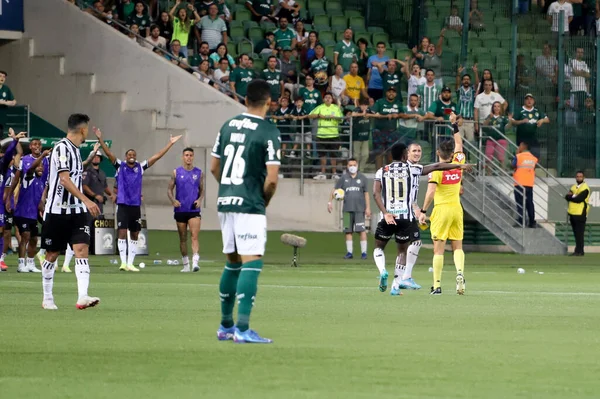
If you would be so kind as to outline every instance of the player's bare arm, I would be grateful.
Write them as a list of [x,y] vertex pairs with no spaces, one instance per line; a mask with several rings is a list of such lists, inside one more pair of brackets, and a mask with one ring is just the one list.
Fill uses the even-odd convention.
[[383,203],[381,195],[382,186],[380,181],[376,180],[373,187],[373,196],[376,204],[379,209],[383,214],[385,220],[387,224],[396,224],[395,220],[392,214],[388,213]]
[[116,157],[110,150],[104,141],[102,137],[102,134],[99,128],[93,127],[94,134],[95,134],[102,148],[102,149],[112,164],[116,161]]
[[453,136],[455,144],[454,151],[455,153],[462,152],[463,152],[463,142],[462,137],[459,132],[457,121],[458,119],[456,114],[452,113],[449,118],[451,123],[454,130],[454,132]]
[[[6,207],[6,209],[10,211],[11,209],[10,197],[12,196],[20,180],[21,175],[20,170],[16,169],[15,176],[10,186],[5,189],[4,199]],[[15,134],[14,130],[11,127],[9,130],[8,136],[16,140],[26,137],[27,133],[25,132],[20,132],[19,134]],[[16,156],[15,159],[15,164],[18,167],[22,153],[23,152],[20,144],[17,144],[18,159]],[[18,153],[20,149],[20,154]]]
[[46,203],[48,192],[48,185],[46,185],[39,204],[38,206],[38,210],[41,216],[42,214],[43,216]]
[[157,153],[152,156],[148,161],[148,166],[150,167],[151,166],[164,156],[171,148],[182,136],[183,135],[178,135],[180,136],[171,136],[169,140],[169,143],[161,150]]
[[213,156],[211,160],[211,165],[210,169],[211,173],[214,177],[217,182],[220,183],[221,176],[220,159],[216,157]]
[[194,206],[199,209],[204,199],[204,195],[205,179],[204,173],[203,173],[199,183],[199,195],[198,199],[194,202]]
[[95,144],[92,150],[85,161],[83,161],[83,167],[86,168],[92,161],[98,150],[101,146],[99,142]]
[[173,172],[170,180],[168,186],[167,194],[169,199],[171,203],[174,207],[180,207],[181,205],[179,201],[175,198],[174,191],[175,187],[176,171],[174,170]]
[[469,169],[473,167],[473,164],[456,164],[445,162],[440,162],[431,164],[424,166],[422,171],[422,175],[427,175],[434,171],[442,171],[456,169]]
[[366,218],[370,218],[371,217],[370,198],[368,191],[365,191],[364,195],[365,197],[365,216]]
[[264,185],[263,190],[264,194],[265,206],[269,205],[270,201],[275,193],[277,187],[279,170],[279,165],[274,165],[270,164],[266,166],[267,170],[267,174]]

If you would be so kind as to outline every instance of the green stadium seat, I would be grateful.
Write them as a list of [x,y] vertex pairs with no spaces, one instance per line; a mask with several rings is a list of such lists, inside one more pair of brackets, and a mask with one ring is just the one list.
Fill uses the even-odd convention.
[[277,27],[273,22],[269,21],[262,21],[260,24],[261,28],[266,32],[271,32],[276,30],[277,28]]
[[[460,37],[450,37],[446,39],[447,45],[447,47],[453,50],[454,51],[460,51],[462,43],[462,38]],[[473,46],[469,45],[470,49]]]
[[231,26],[230,29],[231,40],[235,42],[239,41],[245,37],[245,31],[243,26]]
[[365,20],[363,16],[357,16],[355,17],[350,17],[349,22],[349,26],[354,30],[361,30],[365,29]]
[[361,17],[363,16],[361,11],[355,10],[345,10],[344,13],[345,16],[349,18],[354,17]]
[[296,0],[295,2],[300,5],[301,9],[307,9],[307,4],[305,0]]
[[313,18],[317,16],[321,16],[325,15],[326,16],[327,14],[325,10],[323,9],[318,9],[314,10],[309,10],[309,13],[311,16]]
[[363,38],[368,41],[367,42],[371,43],[371,34],[367,33],[369,32],[361,31],[357,31],[354,35],[354,37],[355,43],[358,39]]
[[340,16],[332,16],[331,19],[331,25],[332,29],[337,30],[345,30],[348,26],[348,18],[342,15]]
[[253,51],[253,47],[254,47],[252,43],[246,40],[244,41],[240,41],[237,45],[237,53],[238,55],[243,54],[251,54]]
[[409,49],[397,49],[395,55],[396,53],[396,57],[395,58],[399,60],[403,60],[408,56],[412,56],[412,51]]
[[313,25],[325,26],[329,26],[330,21],[329,16],[328,17],[325,13],[324,15],[318,15],[313,18]]
[[330,31],[331,29],[332,28],[328,25],[314,25],[314,30],[320,34],[321,31]]
[[383,32],[379,32],[377,33],[373,33],[372,36],[372,43],[376,44],[376,43],[380,42],[389,43],[389,36],[387,33]]
[[325,1],[323,0],[309,0],[308,4],[308,8],[309,10],[318,9],[325,9]]
[[394,42],[395,43],[391,43],[392,48],[397,50],[404,49],[408,49],[408,45],[406,43],[402,43]]
[[334,58],[334,50],[335,46],[333,45],[326,45],[325,48],[325,55],[330,62],[333,62]]
[[262,72],[263,69],[265,69],[266,62],[261,57],[257,57],[253,59],[254,65],[254,69],[257,71]]
[[344,31],[337,31],[339,32],[335,32],[335,39],[336,43],[343,40],[344,35]]
[[344,14],[342,10],[333,10],[329,11],[326,11],[329,16],[344,16]]
[[240,9],[244,7],[243,5],[239,4],[232,4],[228,7],[230,11],[230,12],[234,14]]
[[258,27],[259,27],[258,23],[254,21],[248,20],[244,21],[243,20],[243,25],[246,32],[247,32],[251,29],[249,28]]
[[331,41],[335,42],[335,39],[334,32],[333,32],[329,30],[325,30],[323,31],[319,31],[319,41],[323,42],[324,41]]
[[235,20],[240,21],[244,21],[251,20],[251,14],[249,10],[245,9],[238,9],[235,14]]
[[378,33],[385,32],[385,29],[381,27],[375,26],[371,26],[366,30],[371,33]]
[[248,31],[248,38],[253,41],[255,45],[260,41],[264,39],[264,34],[262,28],[258,27],[251,27]]
[[385,55],[390,58],[394,58],[395,56],[395,52],[393,50],[389,49],[388,48],[385,52]]
[[232,42],[228,42],[227,47],[228,54],[234,57],[237,55],[237,46],[236,44]]
[[343,9],[342,5],[340,2],[333,0],[327,0],[325,4],[325,8],[328,13],[332,11],[342,11]]
[[235,19],[233,19],[230,23],[230,27],[243,27],[243,22],[239,20]]

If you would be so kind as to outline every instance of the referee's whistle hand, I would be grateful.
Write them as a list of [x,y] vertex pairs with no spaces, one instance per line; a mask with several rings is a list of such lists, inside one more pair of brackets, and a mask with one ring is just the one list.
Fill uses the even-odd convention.
[[93,202],[88,199],[85,202],[86,208],[87,208],[89,213],[95,218],[100,214],[100,211],[98,206]]

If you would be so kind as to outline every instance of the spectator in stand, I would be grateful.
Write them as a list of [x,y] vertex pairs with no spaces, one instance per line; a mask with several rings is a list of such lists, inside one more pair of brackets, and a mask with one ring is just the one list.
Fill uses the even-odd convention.
[[412,95],[417,93],[418,87],[427,83],[426,77],[421,76],[421,68],[417,63],[413,63],[415,59],[414,58],[409,62],[414,64],[408,68],[406,68],[405,72],[407,77],[408,83],[408,96]]
[[424,55],[428,53],[428,48],[430,43],[430,39],[427,37],[423,37],[421,40],[420,47],[414,46],[412,50],[415,61],[420,68],[423,69],[424,67]]
[[[223,86],[229,86],[230,68],[230,63],[228,57],[222,57],[219,63],[219,68],[214,70],[213,76],[215,80],[223,84]],[[218,88],[224,93],[228,93],[229,91],[223,87]]]
[[170,44],[172,38],[173,32],[173,24],[170,17],[169,13],[165,11],[161,12],[159,20],[156,23],[160,30],[160,36],[166,40],[166,45]]
[[314,75],[315,79],[315,85],[323,96],[325,92],[329,83],[329,78],[333,73],[333,69],[332,65],[329,61],[325,55],[324,48],[322,44],[318,43],[315,47],[315,57],[310,64],[308,71],[310,74]]
[[475,99],[474,108],[475,130],[476,134],[478,134],[480,125],[482,124],[491,112],[492,106],[495,102],[499,102],[502,106],[502,113],[505,114],[508,104],[504,98],[498,93],[492,91],[493,83],[490,79],[483,81],[484,92],[477,95]]
[[477,32],[486,31],[485,25],[483,21],[483,13],[478,9],[478,5],[476,0],[471,0],[471,10],[469,14],[469,18],[470,30]]
[[[456,97],[458,101],[457,115],[460,115],[463,119],[463,124],[459,128],[460,133],[463,138],[468,141],[473,141],[475,138],[474,115],[475,89],[471,82],[471,76],[467,73],[463,73],[465,69],[462,65],[458,67],[456,79]],[[476,69],[476,66],[472,67]]]
[[267,63],[267,68],[264,69],[261,74],[261,79],[265,80],[269,84],[271,91],[271,97],[272,101],[277,101],[279,100],[284,89],[284,83],[281,72],[278,68],[277,70],[278,61],[275,56],[269,56]]
[[334,65],[341,65],[343,69],[343,73],[345,74],[349,73],[350,65],[358,60],[359,50],[352,40],[353,32],[351,28],[347,28],[344,32],[343,40],[339,41],[336,45],[334,49]]
[[227,47],[225,43],[218,43],[220,44],[216,47],[216,51],[212,53],[209,57],[212,65],[212,69],[217,69],[220,67],[221,61],[225,57],[228,61],[228,70],[233,70],[236,66],[234,59],[228,53]]
[[548,9],[548,19],[552,24],[551,30],[553,34],[556,42],[558,36],[559,28],[559,20],[560,12],[564,10],[564,30],[563,34],[569,34],[569,27],[574,15],[572,5],[566,0],[559,0],[552,3]]
[[364,170],[369,157],[369,150],[371,127],[371,120],[370,116],[374,114],[369,108],[369,103],[368,98],[364,97],[360,99],[359,105],[355,111],[351,114],[352,118],[352,123],[353,129],[352,133],[353,149],[352,157],[358,160],[361,167]]
[[533,83],[533,76],[529,68],[525,62],[525,57],[520,53],[517,57],[516,76],[517,74],[517,88],[516,93],[517,97],[517,101],[522,102],[524,94],[529,92],[532,87]]
[[584,55],[584,49],[581,47],[577,47],[575,58],[570,59],[566,68],[566,75],[570,76],[571,90],[571,102],[576,110],[580,110],[584,108],[584,104],[589,92],[589,84],[588,79],[591,77],[589,68],[583,59]]
[[295,101],[295,107],[290,111],[290,116],[293,121],[293,124],[295,132],[295,138],[293,147],[288,157],[295,158],[297,154],[296,152],[301,144],[305,145],[306,149],[305,156],[309,156],[311,152],[312,134],[308,124],[304,124],[304,120],[308,118],[308,113],[304,107],[304,99],[301,97],[297,97]]
[[484,89],[483,85],[483,81],[488,80],[492,81],[492,91],[499,92],[499,86],[495,81],[493,77],[492,72],[488,69],[483,70],[481,82],[479,79],[477,64],[474,65],[475,82],[477,89],[477,94],[483,93]]
[[[359,68],[357,63],[353,62],[350,66],[350,73],[343,77],[346,84],[345,94],[354,105],[358,107],[359,105],[361,96],[366,99],[369,97],[366,88],[364,81],[362,77],[358,75]],[[365,165],[362,162],[361,165]],[[368,106],[368,99],[367,104]]]
[[133,24],[129,26],[129,31],[127,35],[128,38],[133,41],[141,45],[143,45],[142,39],[139,38],[139,28],[137,24]]
[[178,40],[173,40],[171,43],[171,54],[165,55],[165,58],[175,65],[180,67],[185,70],[188,70],[188,61],[181,45]]
[[587,36],[593,36],[595,31],[594,26],[596,15],[600,15],[600,13],[597,14],[596,9],[598,1],[594,0],[583,0],[583,7],[584,29],[584,34]]
[[279,4],[274,13],[276,17],[280,19],[285,17],[289,21],[296,21],[299,17],[299,13],[302,6],[294,0],[279,0]]
[[209,7],[214,4],[215,6],[216,4],[214,0],[203,0],[199,2],[197,1],[195,2],[195,6],[200,16],[203,17],[209,14]]
[[213,70],[213,62],[210,58],[210,54],[209,45],[207,42],[201,41],[203,42],[200,42],[198,53],[199,61],[208,60],[211,67]]
[[294,50],[298,50],[301,51],[302,47],[306,44],[308,40],[309,34],[305,29],[304,24],[302,20],[297,20],[295,26],[297,48]]
[[255,45],[254,50],[257,54],[262,55],[277,55],[278,52],[276,48],[275,36],[273,32],[265,32],[264,39],[260,41]]
[[537,129],[543,125],[550,122],[548,117],[541,111],[535,107],[535,99],[533,95],[529,93],[525,95],[524,104],[522,108],[515,112],[514,116],[509,116],[509,120],[512,125],[516,127],[516,140],[517,144],[524,142],[528,144],[528,147],[535,156],[539,158],[539,145],[537,137]]
[[[386,63],[379,63],[376,65],[379,72],[382,79],[384,92],[387,92],[387,89],[391,86],[395,86],[397,94],[401,92],[401,81],[402,73],[396,69],[399,63],[403,71],[406,67],[406,63],[402,61],[395,59],[391,59]],[[398,101],[402,104],[402,100],[401,96],[397,96]]]
[[350,98],[345,94],[346,90],[346,82],[343,77],[343,69],[341,64],[338,64],[335,68],[334,75],[330,77],[329,87],[327,91],[331,93],[334,99],[334,103],[341,107],[348,105]]
[[216,4],[212,4],[208,9],[208,15],[204,16],[196,25],[195,35],[198,41],[207,42],[211,51],[214,51],[219,44],[223,43],[226,45],[228,40],[226,24],[223,19],[218,16],[218,7]]
[[210,62],[207,60],[202,60],[198,66],[198,72],[194,72],[193,74],[202,82],[208,84],[212,86],[214,82],[210,81],[213,76],[212,71],[210,68]]
[[290,47],[284,47],[282,51],[282,56],[279,62],[279,69],[281,70],[282,78],[284,82],[284,88],[290,91],[291,95],[291,99],[296,98],[296,94],[299,87],[297,80],[297,66],[295,62],[291,60],[292,48]]
[[418,58],[422,58],[425,69],[430,69],[434,71],[436,77],[436,85],[441,86],[443,85],[442,72],[442,62],[441,57],[443,50],[443,43],[444,39],[445,29],[442,29],[437,45],[437,46],[432,43],[428,44],[427,53],[425,54],[419,53],[415,56]]
[[135,3],[134,12],[130,14],[127,20],[127,25],[130,26],[134,24],[138,25],[139,30],[142,37],[147,37],[150,33],[151,18],[147,13],[145,5],[142,1],[136,1]]
[[239,95],[243,98],[245,98],[248,84],[257,77],[251,66],[250,57],[246,54],[241,54],[238,59],[239,63],[237,67],[231,73],[229,82],[231,90]]
[[[378,99],[371,108],[375,115],[372,117],[375,119],[373,133],[373,149],[376,153],[376,168],[377,170],[383,166],[384,154],[396,141],[400,139],[400,134],[398,130],[398,120],[402,105],[397,100],[397,93],[395,87],[390,86],[384,98]],[[392,161],[390,152],[388,152],[388,164]]]
[[435,83],[435,75],[434,70],[428,69],[425,75],[426,83],[417,87],[417,95],[419,96],[421,105],[424,109],[428,110],[431,106],[438,98],[440,96],[442,87]]
[[326,169],[328,159],[331,165],[331,178],[334,180],[340,179],[337,173],[337,159],[339,155],[340,139],[339,128],[343,114],[341,109],[333,103],[333,97],[330,93],[326,93],[323,99],[324,103],[315,108],[308,117],[312,119],[317,119],[318,123],[317,136],[317,148],[319,155],[321,168],[320,173],[313,177],[316,180],[326,180]]
[[296,37],[296,33],[292,29],[288,28],[288,19],[282,16],[279,20],[279,29],[274,30],[274,35],[277,49],[280,50],[284,47],[288,47],[295,48],[297,45]]
[[0,71],[0,137],[5,129],[4,128],[7,109],[9,107],[14,107],[17,103],[11,90],[5,83],[8,75],[6,71]]
[[462,34],[463,24],[463,23],[459,15],[459,11],[457,6],[452,6],[450,16],[446,17],[445,25],[446,29],[453,30],[459,33],[460,34]]
[[424,109],[419,108],[419,97],[415,94],[411,94],[408,99],[408,104],[401,108],[399,116],[399,130],[402,140],[407,143],[413,142],[417,136],[418,123],[422,122],[426,113]]
[[551,84],[551,85],[555,86],[557,83],[557,74],[558,62],[556,57],[552,55],[551,46],[548,42],[543,47],[543,51],[541,55],[537,56],[535,63],[535,65],[539,82],[538,87],[542,88]]
[[572,20],[569,24],[569,30],[571,36],[577,36],[580,30],[583,30],[585,25],[585,19],[583,15],[583,8],[582,6],[583,0],[569,0],[569,3],[571,3],[573,11],[573,16]]
[[258,23],[264,21],[268,21],[275,22],[273,15],[274,8],[271,4],[271,0],[247,0],[245,4],[247,9],[251,12],[252,20]]
[[[310,64],[315,57],[315,48],[318,43],[318,33],[315,31],[311,31],[309,34],[308,40],[304,46],[300,55],[301,64],[304,66]],[[306,74],[306,70],[304,73]]]
[[[188,48],[187,48],[192,25],[197,24],[201,19],[196,10],[191,3],[187,5],[187,9],[183,7],[179,8],[182,0],[176,0],[175,4],[170,11],[169,14],[173,20],[173,31],[172,40],[178,40],[181,46],[181,50],[187,59],[188,53]],[[194,21],[188,18],[188,14],[187,10],[190,10],[194,17]],[[177,16],[174,15],[178,7]]]
[[368,92],[369,96],[377,100],[381,99],[383,96],[383,82],[377,66],[374,65],[374,63],[386,63],[390,58],[385,54],[386,50],[386,44],[383,42],[378,42],[376,46],[377,50],[377,54],[370,57],[367,64],[368,71],[367,80]]
[[135,5],[135,3],[130,0],[121,0],[120,5],[117,6],[117,13],[120,19],[124,21],[128,21],[129,17],[134,13]]
[[486,158],[491,162],[495,158],[502,165],[504,165],[506,151],[508,148],[508,142],[504,137],[506,128],[510,127],[511,123],[508,118],[504,115],[501,103],[497,101],[493,103],[491,112],[483,123],[482,132],[486,138],[485,145],[485,152]]
[[275,119],[278,129],[280,132],[280,136],[282,144],[281,147],[282,156],[287,156],[287,146],[292,143],[291,131],[290,127],[292,119],[291,118],[291,114],[292,110],[289,106],[289,99],[285,97],[281,97],[279,101],[279,105],[277,109],[274,114],[273,119]]
[[151,34],[146,39],[141,45],[151,50],[157,47],[161,49],[166,50],[167,46],[165,38],[160,36],[160,29],[157,25],[152,25],[150,29]]
[[368,46],[368,42],[363,38],[359,38],[357,41],[357,45],[359,50],[357,62],[359,69],[358,74],[364,79],[366,79],[368,74],[368,61],[371,55],[372,55],[369,50]]
[[305,87],[299,89],[299,97],[303,98],[304,102],[304,107],[308,113],[312,112],[316,107],[322,103],[322,96],[318,90],[314,86],[315,78],[310,74],[305,77]]
[[104,22],[109,22],[109,20],[112,20],[112,16],[109,19],[109,15],[112,15],[112,12],[111,14],[107,13],[104,5],[102,1],[98,0],[94,1],[93,6],[85,10],[87,12],[97,18]]

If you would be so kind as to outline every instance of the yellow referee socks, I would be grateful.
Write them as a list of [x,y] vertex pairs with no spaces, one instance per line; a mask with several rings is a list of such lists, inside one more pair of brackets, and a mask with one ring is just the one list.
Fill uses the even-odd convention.
[[444,261],[444,256],[442,255],[434,255],[433,258],[433,285],[434,289],[441,287],[441,282],[442,272]]
[[457,274],[463,274],[464,271],[465,257],[464,251],[461,249],[459,249],[454,251],[454,255],[453,256]]

